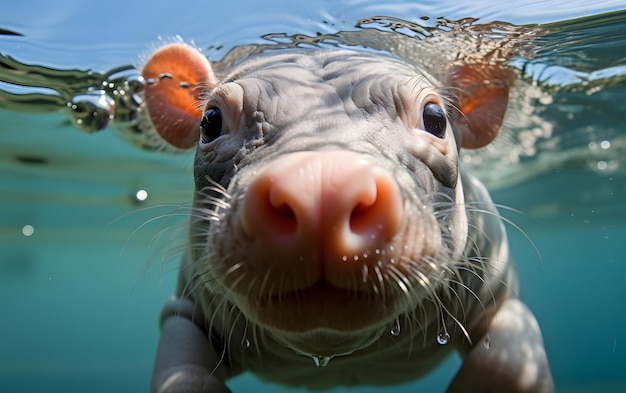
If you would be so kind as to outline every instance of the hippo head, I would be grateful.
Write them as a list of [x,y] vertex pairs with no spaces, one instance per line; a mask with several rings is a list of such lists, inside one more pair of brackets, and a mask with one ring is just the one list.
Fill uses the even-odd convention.
[[437,319],[419,321],[428,308],[437,308],[438,294],[472,246],[468,241],[468,221],[465,213],[463,188],[458,162],[459,147],[478,148],[494,139],[502,122],[514,73],[500,65],[450,65],[443,80],[436,80],[420,66],[389,55],[364,51],[295,49],[257,54],[237,63],[224,75],[215,76],[209,62],[192,47],[173,43],[157,51],[144,67],[147,109],[157,131],[169,143],[182,149],[196,146],[194,210],[191,219],[189,256],[181,268],[182,294],[201,304],[205,313],[218,314],[222,320],[243,317],[249,325],[299,353],[327,357],[345,354],[367,347],[403,317],[427,325],[440,323]]

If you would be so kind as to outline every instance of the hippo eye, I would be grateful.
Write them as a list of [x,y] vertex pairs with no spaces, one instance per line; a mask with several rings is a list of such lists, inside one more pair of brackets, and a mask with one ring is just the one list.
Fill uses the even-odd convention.
[[442,138],[444,137],[447,126],[447,119],[444,111],[442,107],[436,103],[430,102],[424,106],[422,116],[422,120],[424,129],[435,136]]
[[200,131],[202,143],[208,143],[214,140],[219,137],[222,133],[222,115],[220,111],[216,108],[209,108],[203,113],[200,124]]

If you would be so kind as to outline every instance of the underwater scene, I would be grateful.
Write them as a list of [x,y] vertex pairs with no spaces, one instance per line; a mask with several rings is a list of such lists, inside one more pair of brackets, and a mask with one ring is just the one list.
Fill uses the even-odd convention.
[[[146,124],[143,93],[147,83],[139,71],[154,50],[167,43],[185,42],[199,49],[219,74],[253,54],[295,48],[345,48],[397,56],[436,74],[442,65],[462,59],[501,56],[518,77],[509,93],[509,107],[498,139],[485,147],[461,152],[462,166],[484,182],[504,219],[519,280],[519,296],[539,321],[557,392],[626,392],[626,314],[624,280],[626,270],[626,8],[621,0],[600,2],[514,0],[502,3],[487,1],[292,1],[184,2],[116,0],[98,4],[75,0],[56,2],[26,1],[0,5],[0,304],[0,392],[148,392],[159,336],[159,316],[162,306],[176,291],[179,263],[186,246],[194,187],[194,149],[169,148]],[[328,392],[444,392],[461,365],[461,358],[453,353],[432,372],[413,382],[386,387],[335,387]],[[226,382],[232,392],[307,392],[305,388],[288,388],[244,373]]]

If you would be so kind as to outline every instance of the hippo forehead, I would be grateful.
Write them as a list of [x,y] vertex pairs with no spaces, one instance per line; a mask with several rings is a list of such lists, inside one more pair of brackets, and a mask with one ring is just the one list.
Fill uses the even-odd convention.
[[236,170],[251,164],[255,166],[287,152],[324,149],[345,149],[363,152],[377,158],[387,156],[410,170],[425,164],[440,181],[451,186],[456,182],[456,146],[451,132],[441,139],[420,130],[421,112],[426,102],[440,100],[435,82],[429,74],[414,65],[389,55],[345,50],[291,50],[284,53],[272,52],[252,57],[239,64],[207,95],[204,108],[217,107],[224,115],[227,131],[225,138],[219,138],[209,146],[199,148],[197,162],[203,167],[210,161],[212,168],[204,168],[214,180],[226,185]]
[[[242,106],[247,113],[258,111],[263,112],[265,120],[276,126],[283,128],[307,118],[331,119],[334,124],[368,118],[371,122],[372,117],[395,119],[405,111],[419,96],[432,91],[434,83],[426,73],[412,65],[387,55],[350,51],[331,50],[327,51],[293,51],[283,54],[262,55],[250,60],[223,81],[233,81],[243,88]],[[222,87],[228,90],[228,82]]]

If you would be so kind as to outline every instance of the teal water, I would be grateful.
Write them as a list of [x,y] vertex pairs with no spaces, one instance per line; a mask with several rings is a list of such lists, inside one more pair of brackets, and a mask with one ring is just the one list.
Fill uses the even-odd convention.
[[[626,392],[626,308],[622,302],[626,260],[623,248],[626,235],[626,15],[621,1],[598,4],[572,1],[540,2],[523,1],[495,2],[341,2],[251,2],[188,5],[176,2],[111,1],[93,6],[79,0],[58,2],[26,1],[0,7],[0,261],[0,392],[147,392],[158,335],[157,318],[162,303],[172,294],[176,275],[176,251],[184,236],[184,209],[176,209],[191,200],[191,155],[156,152],[133,145],[126,130],[132,127],[132,102],[104,131],[90,134],[77,129],[66,107],[67,101],[106,80],[122,85],[132,79],[132,68],[161,41],[179,35],[204,49],[210,60],[220,60],[236,45],[269,43],[266,34],[275,33],[271,42],[287,42],[296,34],[311,38],[343,32],[368,31],[369,47],[390,45],[379,32],[390,33],[389,18],[356,26],[359,19],[380,15],[416,22],[430,32],[440,16],[449,19],[478,18],[474,25],[489,25],[496,21],[542,30],[528,41],[522,54],[510,63],[522,71],[503,136],[496,146],[464,156],[465,164],[487,182],[497,203],[515,209],[502,211],[519,229],[509,225],[511,244],[521,278],[521,297],[531,306],[541,324],[558,392]],[[405,392],[442,392],[460,363],[453,357],[431,375],[418,382],[384,391]],[[234,392],[287,392],[278,386],[265,384],[246,374],[229,383]],[[404,26],[393,36],[399,52],[418,33]],[[369,388],[337,389],[332,392],[374,392]],[[148,198],[142,202],[135,196],[138,190],[147,190]],[[364,36],[342,35],[344,39]]]

